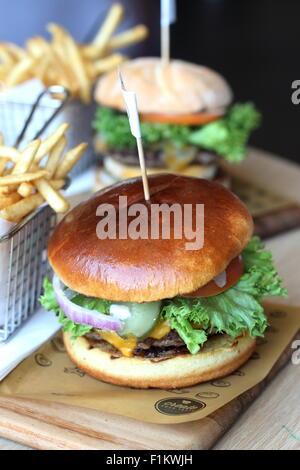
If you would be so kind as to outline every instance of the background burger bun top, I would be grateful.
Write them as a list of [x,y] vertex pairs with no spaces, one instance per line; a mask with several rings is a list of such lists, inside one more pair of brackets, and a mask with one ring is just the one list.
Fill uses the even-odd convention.
[[[174,114],[197,113],[209,110],[222,111],[232,102],[232,92],[228,84],[222,76],[210,68],[179,60],[172,60],[167,64],[163,64],[160,58],[145,57],[125,62],[120,68],[125,82],[126,89],[136,93],[140,113],[157,113]],[[116,69],[99,78],[95,91],[95,100],[105,106],[126,112]]]
[[[232,259],[239,255],[250,239],[253,229],[252,218],[243,203],[222,185],[208,180],[164,174],[149,176],[151,203],[156,204],[166,203],[170,205],[177,203],[183,208],[183,204],[193,204],[193,215],[196,204],[204,204],[204,244],[201,250],[186,250],[186,238],[176,239],[171,235],[171,239],[97,239],[96,228],[101,218],[96,215],[97,208],[104,203],[112,204],[118,209],[120,195],[128,196],[128,207],[137,203],[145,204],[141,178],[134,178],[99,191],[70,211],[54,231],[50,240],[48,252],[50,264],[63,283],[71,289],[84,295],[118,301],[145,302],[159,300],[194,291],[209,282],[226,268]],[[150,210],[148,213],[150,227]]]

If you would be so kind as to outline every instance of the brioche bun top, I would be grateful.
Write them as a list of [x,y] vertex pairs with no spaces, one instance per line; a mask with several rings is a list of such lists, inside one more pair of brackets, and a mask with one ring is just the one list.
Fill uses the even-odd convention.
[[[55,229],[50,239],[48,252],[50,264],[63,283],[71,289],[84,295],[118,301],[146,302],[168,298],[194,291],[207,283],[226,268],[232,259],[239,255],[251,237],[253,229],[253,221],[248,211],[240,200],[220,184],[203,179],[166,174],[149,176],[151,204],[144,201],[142,182],[141,178],[134,178],[99,191],[70,211]],[[176,239],[172,229],[170,239],[150,239],[99,239],[96,232],[97,226],[101,218],[95,214],[100,204],[112,204],[118,211],[119,203],[119,196],[127,196],[127,209],[136,203],[143,204],[148,210],[152,204],[179,204],[183,210],[183,204],[190,204],[193,208],[193,222],[195,226],[195,204],[204,204],[204,243],[202,248],[195,250],[187,250],[187,238]],[[150,210],[148,211],[148,223],[150,228]],[[136,216],[127,219],[131,222]]]
[[[126,89],[136,93],[139,113],[163,113],[176,114],[195,113],[210,110],[221,111],[230,104],[232,97],[231,89],[223,77],[208,67],[202,66],[179,60],[171,60],[168,64],[164,64],[160,58],[145,57],[128,61],[120,66]],[[96,85],[95,96],[96,101],[105,106],[125,112],[126,110],[119,83],[117,71],[113,70],[102,76]]]

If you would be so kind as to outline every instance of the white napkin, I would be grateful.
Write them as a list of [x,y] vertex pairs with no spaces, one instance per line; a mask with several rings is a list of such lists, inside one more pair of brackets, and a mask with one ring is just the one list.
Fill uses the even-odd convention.
[[19,363],[36,350],[44,343],[50,339],[61,327],[54,313],[48,312],[41,308],[32,316],[27,320],[21,328],[17,329],[15,333],[4,343],[0,343],[0,381],[14,369]]
[[[12,102],[32,105],[35,101],[40,93],[45,90],[45,86],[41,82],[39,79],[32,79],[15,86],[11,88],[4,88],[0,94],[0,98],[2,102]],[[53,106],[53,99],[48,96],[43,97],[43,103],[46,107],[48,105]],[[58,105],[59,101],[55,99],[55,104]]]

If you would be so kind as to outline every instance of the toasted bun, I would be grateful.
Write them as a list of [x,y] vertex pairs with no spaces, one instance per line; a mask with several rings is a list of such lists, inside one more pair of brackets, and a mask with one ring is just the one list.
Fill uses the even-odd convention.
[[188,240],[184,238],[176,239],[171,229],[171,239],[131,239],[98,239],[96,231],[100,218],[96,213],[98,205],[107,203],[119,208],[119,196],[127,196],[128,206],[138,203],[144,204],[147,209],[150,225],[151,205],[145,203],[141,178],[127,180],[102,190],[77,206],[63,219],[54,231],[50,239],[48,253],[50,264],[61,280],[71,289],[85,295],[117,301],[145,302],[168,298],[193,291],[204,285],[224,270],[232,259],[240,254],[252,235],[253,221],[248,211],[241,201],[219,183],[202,179],[171,175],[149,175],[150,198],[152,204],[180,204],[184,215],[184,204],[192,205],[194,222],[196,204],[204,204],[204,243],[201,249],[186,249]]
[[248,360],[255,348],[255,340],[247,335],[234,340],[225,335],[216,336],[207,341],[203,349],[197,355],[187,354],[177,356],[157,362],[147,358],[137,357],[123,357],[111,359],[111,354],[100,348],[90,348],[88,340],[83,336],[71,341],[71,333],[64,333],[64,340],[67,351],[72,361],[83,371],[97,379],[114,384],[138,388],[157,388],[168,389],[189,386],[228,375],[238,368]]
[[[178,60],[171,60],[169,64],[163,64],[160,58],[151,58],[147,57],[129,61],[122,64],[121,69],[127,90],[136,92],[139,113],[164,113],[179,114],[199,112],[206,110],[222,110],[229,105],[232,99],[232,93],[230,87],[221,75],[206,67]],[[120,87],[116,69],[100,78],[95,89],[95,98],[100,104],[126,112],[125,106]]]

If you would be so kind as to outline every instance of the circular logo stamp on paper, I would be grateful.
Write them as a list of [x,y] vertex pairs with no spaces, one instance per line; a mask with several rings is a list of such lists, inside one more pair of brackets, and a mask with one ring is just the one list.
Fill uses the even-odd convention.
[[230,382],[225,380],[219,379],[213,381],[212,380],[211,385],[218,387],[228,387],[232,384]]
[[206,407],[206,405],[204,402],[190,398],[174,398],[170,398],[162,399],[155,403],[155,409],[159,412],[163,414],[170,415],[181,415],[190,414],[200,410]]
[[85,372],[81,371],[78,367],[65,367],[64,369],[64,373],[70,374],[74,374],[80,376],[78,377],[83,377],[85,376]]
[[52,361],[45,356],[44,354],[39,353],[35,355],[35,360],[38,365],[42,367],[48,367],[52,365]]
[[221,395],[220,394],[216,392],[206,391],[202,391],[204,392],[200,392],[195,395],[196,397],[203,398],[217,398]]
[[288,314],[284,311],[280,310],[274,310],[270,312],[270,315],[274,318],[285,318],[287,315]]

